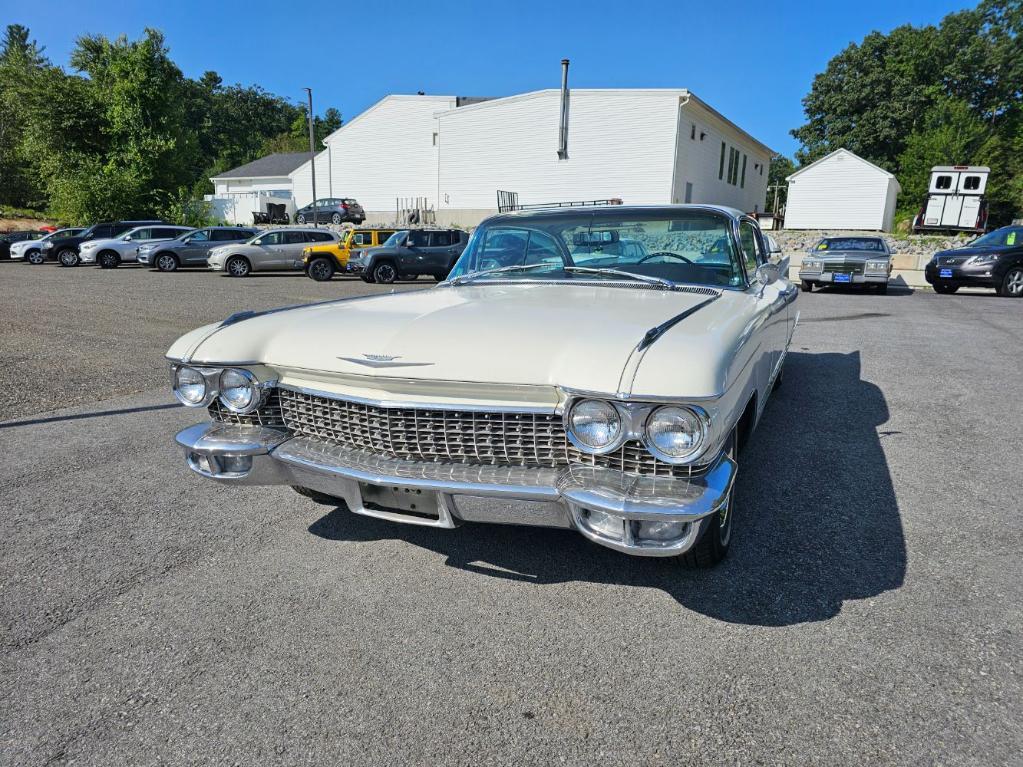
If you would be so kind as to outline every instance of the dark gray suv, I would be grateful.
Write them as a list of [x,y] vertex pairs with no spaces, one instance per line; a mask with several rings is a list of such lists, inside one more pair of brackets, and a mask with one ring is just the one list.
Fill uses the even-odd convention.
[[190,231],[172,240],[141,245],[138,252],[138,263],[153,267],[163,272],[172,272],[180,267],[195,266],[206,268],[208,251],[212,248],[229,243],[247,240],[255,235],[258,229],[243,227],[207,227],[201,229]]
[[467,232],[456,229],[415,229],[399,231],[392,235],[383,246],[366,250],[359,258],[351,259],[348,264],[347,271],[358,274],[366,282],[391,283],[398,279],[414,279],[421,275],[429,275],[439,282],[445,279],[467,244],[469,236]]
[[362,224],[365,219],[365,214],[363,208],[354,198],[325,198],[316,201],[296,211],[296,220],[297,224],[318,223],[322,224],[331,223],[337,225],[348,222],[357,225]]

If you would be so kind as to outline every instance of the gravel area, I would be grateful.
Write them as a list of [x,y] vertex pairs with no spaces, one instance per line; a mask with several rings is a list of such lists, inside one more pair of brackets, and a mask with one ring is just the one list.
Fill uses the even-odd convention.
[[[264,309],[358,294],[390,291],[393,287],[370,285],[351,277],[319,284],[299,273],[266,273],[238,279],[197,269],[166,274],[131,265],[107,271],[96,267],[63,268],[53,263],[35,267],[26,263],[0,261],[0,306],[4,306],[4,330],[0,338],[0,385],[7,394],[0,406],[0,419],[22,416],[59,407],[87,403],[164,386],[167,380],[167,367],[163,355],[172,342],[186,330],[224,318],[237,311]],[[435,283],[428,279],[396,284],[395,289],[424,288]]]
[[[1023,375],[1023,302],[983,295],[864,294],[823,291],[799,297],[801,316],[783,381],[741,462],[735,536],[730,558],[712,572],[686,572],[665,561],[632,559],[591,545],[572,532],[476,525],[445,531],[389,524],[314,503],[284,488],[232,488],[202,480],[187,471],[172,434],[200,417],[173,404],[160,357],[177,333],[231,312],[371,287],[284,277],[233,281],[206,274],[172,276],[17,266],[0,270],[10,330],[3,335],[3,387],[27,415],[0,424],[6,464],[0,478],[0,653],[0,764],[267,764],[452,765],[1019,764],[1023,746],[1023,526],[1017,489],[1023,413],[1012,398]],[[105,367],[118,371],[107,388],[87,385]],[[58,410],[87,387],[87,405]]]

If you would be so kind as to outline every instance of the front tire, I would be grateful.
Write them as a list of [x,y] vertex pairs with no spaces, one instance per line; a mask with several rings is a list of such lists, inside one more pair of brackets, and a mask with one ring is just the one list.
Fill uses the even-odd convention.
[[120,261],[119,256],[111,251],[106,251],[98,255],[98,262],[101,268],[106,269],[116,268]]
[[[721,509],[705,519],[703,523],[704,527],[696,544],[678,559],[685,568],[702,569],[714,567],[724,559],[728,552],[731,539],[735,506],[735,485],[734,480],[725,502]],[[736,450],[736,436],[734,430],[725,449],[729,457],[737,461]]]
[[80,257],[77,252],[70,248],[65,248],[60,251],[57,257],[60,264],[66,267],[73,267],[79,265],[80,261]]
[[228,274],[233,277],[245,277],[249,275],[251,271],[251,266],[246,258],[238,256],[229,258],[225,265],[225,269]]
[[815,283],[805,280],[801,281],[801,282],[800,288],[802,292],[812,292]]
[[330,258],[321,257],[313,260],[309,265],[307,271],[307,275],[315,281],[321,282],[330,281],[334,275],[335,271],[335,267]]
[[1019,298],[1023,297],[1023,268],[1019,267],[1013,267],[1007,272],[999,289],[998,294],[1005,297]]
[[162,272],[172,272],[177,270],[180,265],[176,256],[169,253],[159,254],[155,261],[156,268]]
[[303,214],[299,214],[296,219],[296,223],[304,225],[306,222],[306,218]]
[[377,265],[373,271],[373,278],[376,283],[385,284],[391,284],[397,279],[398,275],[397,270],[394,265],[388,262],[384,262]]
[[958,292],[959,286],[936,283],[933,286],[934,291],[939,294],[949,295]]
[[40,250],[31,250],[26,255],[26,259],[30,265],[41,265],[45,263],[45,257]]

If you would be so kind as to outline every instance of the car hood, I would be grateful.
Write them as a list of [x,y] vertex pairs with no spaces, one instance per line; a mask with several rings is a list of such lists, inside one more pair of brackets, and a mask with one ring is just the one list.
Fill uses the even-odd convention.
[[[170,358],[210,364],[265,364],[280,370],[424,380],[556,386],[611,393],[620,392],[625,366],[648,330],[707,301],[711,296],[701,293],[587,285],[521,284],[447,287],[319,304],[208,326],[183,337],[167,352]],[[742,293],[727,292],[670,329],[673,342],[657,341],[671,349],[671,359],[656,364],[685,365],[686,370],[665,370],[665,386],[711,394],[720,387],[719,361],[743,329],[734,302],[746,298]]]
[[117,246],[135,243],[126,243],[126,242],[116,238],[99,238],[80,242],[80,246],[86,248],[92,249],[92,248]]
[[890,254],[878,252],[873,252],[858,250],[851,251],[833,250],[827,251],[815,251],[810,257],[816,258],[824,261],[833,260],[856,261],[877,260],[891,258]]

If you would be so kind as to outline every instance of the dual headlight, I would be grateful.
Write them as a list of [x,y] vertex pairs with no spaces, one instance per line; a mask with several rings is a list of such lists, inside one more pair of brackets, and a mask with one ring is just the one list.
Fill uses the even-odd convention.
[[201,369],[189,366],[179,366],[174,369],[173,380],[173,388],[175,395],[182,404],[191,407],[207,406],[217,396],[222,405],[232,412],[243,414],[250,413],[259,407],[263,388],[252,373],[241,368],[213,369]]
[[582,451],[594,454],[603,454],[618,448],[630,437],[640,439],[656,458],[671,463],[681,463],[699,454],[706,443],[708,418],[691,407],[668,405],[638,410],[627,410],[605,400],[585,399],[574,404],[569,411],[566,426],[572,442]]
[[866,270],[871,271],[886,271],[888,267],[888,261],[884,260],[878,260],[876,261],[867,261],[866,266]]
[[801,266],[806,269],[813,270],[820,269],[822,265],[822,261],[818,259],[810,257],[802,259]]

